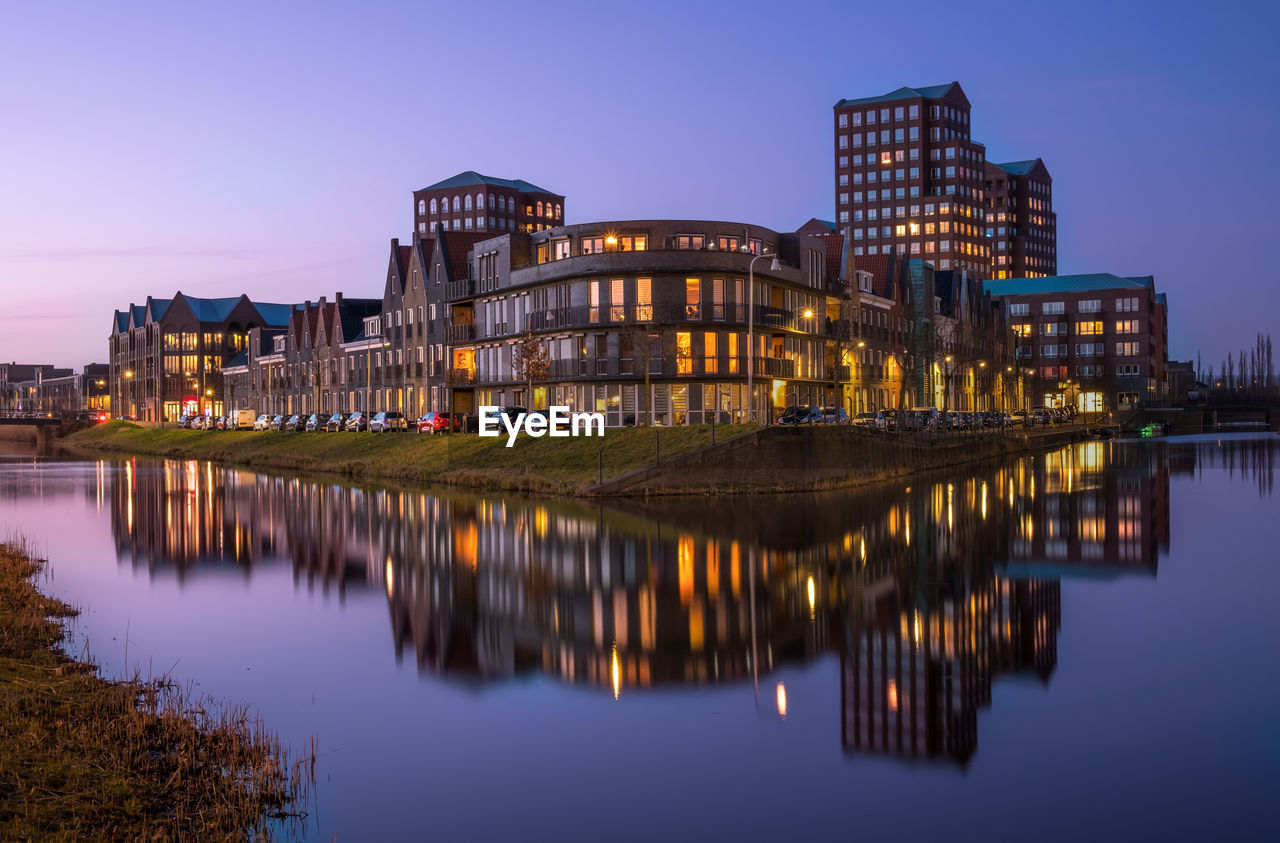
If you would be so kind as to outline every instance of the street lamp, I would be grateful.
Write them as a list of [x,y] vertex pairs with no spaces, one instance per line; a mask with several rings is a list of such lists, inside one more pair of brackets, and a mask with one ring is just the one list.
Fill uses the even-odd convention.
[[770,270],[775,272],[781,270],[781,265],[777,256],[763,253],[753,257],[749,262],[748,301],[748,324],[747,341],[748,349],[747,372],[747,379],[749,410],[749,417],[755,413],[754,378],[754,270],[755,262],[765,257],[772,257]]

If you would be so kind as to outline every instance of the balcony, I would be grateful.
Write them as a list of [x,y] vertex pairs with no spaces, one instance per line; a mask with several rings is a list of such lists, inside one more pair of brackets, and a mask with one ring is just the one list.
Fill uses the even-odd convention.
[[444,297],[446,301],[455,301],[471,297],[475,295],[475,285],[473,280],[469,279],[464,279],[458,281],[448,282],[445,286]]
[[[552,330],[587,328],[599,326],[621,326],[633,323],[649,326],[655,323],[666,325],[693,324],[747,324],[747,308],[742,305],[727,304],[715,305],[642,305],[619,305],[577,306],[534,310],[529,315],[528,328],[536,332]],[[754,314],[754,325],[757,330],[784,330],[823,335],[828,332],[825,316],[820,313],[808,318],[788,310],[756,304]]]
[[455,386],[469,385],[475,382],[475,370],[458,368],[446,370],[446,379],[449,384]]
[[474,322],[465,324],[453,324],[446,326],[446,342],[450,344],[464,343],[474,341],[476,334]]
[[795,361],[790,359],[769,357],[755,357],[754,372],[756,377],[787,379],[795,378]]

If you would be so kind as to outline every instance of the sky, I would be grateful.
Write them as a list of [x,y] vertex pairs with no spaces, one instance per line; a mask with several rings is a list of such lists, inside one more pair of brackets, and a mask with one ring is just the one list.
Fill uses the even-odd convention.
[[972,132],[994,162],[1042,157],[1054,179],[1060,273],[1152,274],[1170,299],[1170,357],[1215,363],[1265,330],[1280,338],[1280,285],[1270,251],[1280,240],[1280,157],[1272,153],[1280,128],[1280,53],[1273,46],[1280,7],[1260,2],[892,3],[817,2],[486,3],[132,3],[4,3],[0,20],[0,359],[74,367],[106,360],[112,313],[146,297],[247,295],[256,300],[290,302],[330,295],[381,297],[390,239],[412,237],[411,191],[466,170],[529,181],[566,195],[565,222],[639,218],[730,219],[790,232],[812,217],[834,218],[832,106],[839,100],[958,80],[972,103]]

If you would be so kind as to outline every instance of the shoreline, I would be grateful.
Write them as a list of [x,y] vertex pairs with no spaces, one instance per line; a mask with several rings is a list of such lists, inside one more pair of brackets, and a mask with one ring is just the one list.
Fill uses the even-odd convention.
[[0,839],[90,838],[107,839],[155,839],[289,836],[306,818],[296,807],[304,804],[314,773],[314,754],[292,763],[279,740],[242,706],[221,706],[193,695],[167,678],[106,680],[93,663],[66,654],[67,624],[79,610],[39,591],[35,584],[47,566],[24,540],[0,540],[0,682],[7,690],[0,698]]
[[113,421],[72,435],[54,446],[76,454],[109,453],[167,459],[200,460],[267,471],[338,477],[356,482],[438,486],[485,492],[502,491],[591,499],[689,495],[726,497],[856,488],[929,471],[1058,446],[1079,439],[1082,431],[1073,427],[1009,434],[982,433],[929,442],[895,439],[853,428],[814,429],[760,428],[750,425],[611,429],[605,437],[557,439],[521,439],[508,449],[504,440],[462,435],[299,434],[274,432],[221,432],[151,429]]

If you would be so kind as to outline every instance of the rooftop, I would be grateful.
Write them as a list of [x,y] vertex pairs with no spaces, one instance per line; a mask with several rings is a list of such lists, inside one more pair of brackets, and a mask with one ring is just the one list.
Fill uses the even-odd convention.
[[509,188],[517,190],[523,193],[541,193],[553,195],[560,195],[522,180],[510,180],[486,176],[473,171],[466,171],[452,177],[428,186],[422,190],[446,189],[467,186],[484,185]]
[[922,88],[903,87],[884,95],[853,99],[843,99],[837,103],[836,107],[889,102],[920,97],[927,99],[936,99],[946,95],[958,82],[952,82],[947,84],[921,87]]
[[1086,274],[983,281],[984,289],[993,296],[1030,295],[1052,293],[1087,292],[1093,290],[1120,289],[1154,289],[1154,276],[1121,277],[1108,273]]
[[1017,175],[1026,175],[1040,162],[1039,158],[1035,159],[1003,163],[998,163],[995,165],[1009,173]]

